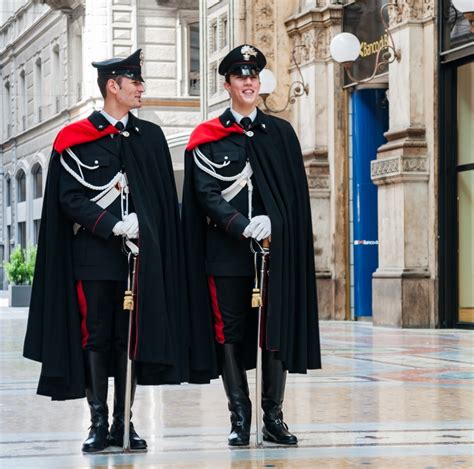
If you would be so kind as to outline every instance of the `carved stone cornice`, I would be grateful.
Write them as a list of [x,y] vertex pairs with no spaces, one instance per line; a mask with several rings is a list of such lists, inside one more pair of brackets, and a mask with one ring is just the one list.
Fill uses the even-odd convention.
[[338,5],[321,8],[312,8],[292,16],[285,21],[285,26],[290,37],[295,34],[300,34],[306,30],[313,29],[316,25],[320,28],[326,28],[330,26],[338,25],[342,25],[342,17],[343,11],[342,6]]
[[415,20],[424,20],[435,17],[435,0],[399,0],[398,3],[400,9],[398,13],[395,9],[390,9],[390,22],[393,24]]
[[290,37],[294,48],[298,45],[304,45],[304,48],[297,48],[296,53],[296,58],[299,63],[305,63],[320,59],[325,59],[329,57],[329,45],[332,37],[331,30],[333,26],[338,26],[342,24],[342,6],[332,6],[317,9],[313,8],[297,15],[290,17],[285,23],[289,37]]
[[416,126],[402,129],[397,129],[384,133],[387,143],[378,148],[377,159],[371,162],[371,177],[373,182],[378,185],[383,184],[417,180],[427,180],[429,176],[428,160],[426,155],[427,151],[426,132],[424,127],[414,127]]

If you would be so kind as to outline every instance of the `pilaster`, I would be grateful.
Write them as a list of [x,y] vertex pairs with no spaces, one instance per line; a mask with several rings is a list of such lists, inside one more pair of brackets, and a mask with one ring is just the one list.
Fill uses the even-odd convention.
[[401,50],[401,61],[390,64],[389,77],[390,127],[386,134],[387,142],[379,148],[376,160],[371,163],[371,176],[378,189],[379,266],[373,276],[373,324],[403,327],[435,327],[437,261],[435,235],[437,228],[436,207],[436,152],[435,135],[426,129],[433,129],[436,102],[435,67],[436,60],[433,56],[436,48],[433,42],[434,4],[433,0],[406,0],[401,2],[401,12],[391,14],[391,29],[396,47]]
[[[324,6],[319,8],[312,7],[287,19],[285,23],[291,43],[290,57],[293,49],[305,82],[309,85],[309,95],[298,98],[291,110],[291,117],[299,136],[305,157],[312,211],[320,319],[345,319],[347,310],[346,277],[347,253],[347,195],[345,150],[345,93],[336,92],[342,85],[341,69],[329,59],[329,44],[332,37],[341,31],[342,19],[342,6]],[[300,80],[298,69],[293,64],[290,69],[290,81]]]

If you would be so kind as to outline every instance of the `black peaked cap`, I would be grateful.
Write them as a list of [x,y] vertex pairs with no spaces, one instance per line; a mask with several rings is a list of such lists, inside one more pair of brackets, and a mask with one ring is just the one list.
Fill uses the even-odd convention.
[[98,62],[92,62],[92,66],[98,69],[98,75],[107,75],[124,76],[133,80],[138,80],[144,83],[141,73],[141,59],[142,61],[141,49],[137,49],[136,51],[126,58],[113,58]]
[[226,75],[231,74],[247,76],[254,76],[259,74],[261,70],[263,70],[267,62],[263,53],[254,46],[247,44],[242,44],[229,52],[220,63],[218,71],[220,75]]

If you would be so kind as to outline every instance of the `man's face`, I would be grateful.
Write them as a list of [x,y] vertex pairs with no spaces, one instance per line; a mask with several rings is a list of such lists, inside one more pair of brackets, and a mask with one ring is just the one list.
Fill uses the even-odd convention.
[[232,100],[233,106],[237,108],[255,108],[259,96],[260,86],[260,80],[258,75],[254,76],[230,75],[230,82],[225,82],[224,87],[228,92]]
[[115,97],[115,99],[120,106],[129,110],[139,108],[142,106],[142,102],[141,97],[145,90],[143,82],[122,76],[121,79],[111,84],[112,88],[111,90]]

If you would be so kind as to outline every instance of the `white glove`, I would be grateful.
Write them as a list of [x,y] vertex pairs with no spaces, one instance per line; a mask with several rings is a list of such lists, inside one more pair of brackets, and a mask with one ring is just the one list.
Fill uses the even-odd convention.
[[124,222],[122,221],[118,221],[114,226],[112,230],[114,235],[116,236],[120,236],[125,235],[124,226]]
[[134,239],[138,238],[139,232],[139,228],[138,219],[136,213],[133,212],[129,214],[123,219],[124,229],[123,227],[124,235],[129,239]]
[[251,237],[259,241],[268,237],[271,235],[271,222],[269,217],[265,215],[260,215],[252,218],[249,224],[245,229],[243,233],[243,237]]

